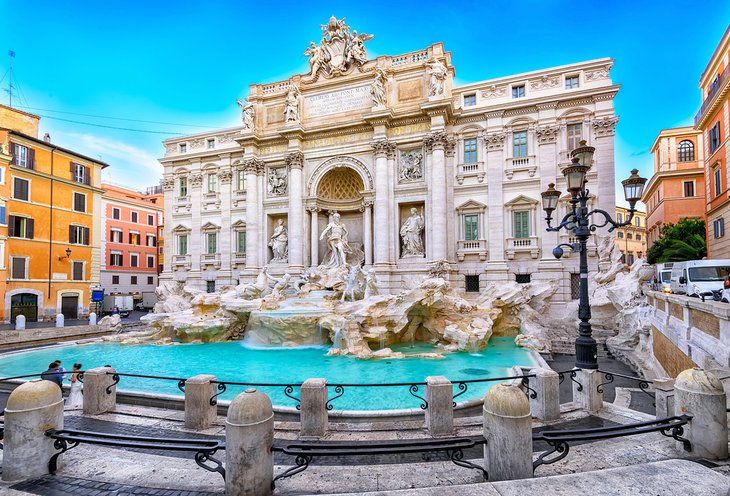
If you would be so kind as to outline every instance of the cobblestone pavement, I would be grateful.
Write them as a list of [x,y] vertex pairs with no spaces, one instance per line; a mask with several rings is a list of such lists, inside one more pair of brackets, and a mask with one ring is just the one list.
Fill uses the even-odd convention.
[[100,482],[92,480],[60,476],[46,476],[41,478],[22,482],[9,487],[11,489],[27,493],[46,496],[121,496],[125,495],[146,496],[216,496],[223,493],[185,491],[144,487],[122,484]]

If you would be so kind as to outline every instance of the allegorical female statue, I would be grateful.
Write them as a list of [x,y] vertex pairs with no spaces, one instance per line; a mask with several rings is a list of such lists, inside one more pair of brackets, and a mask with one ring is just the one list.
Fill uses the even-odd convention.
[[410,208],[411,214],[403,224],[400,230],[400,234],[402,239],[402,257],[424,257],[425,251],[422,236],[422,232],[424,228],[424,220],[423,216],[419,214],[416,208]]
[[339,267],[345,265],[346,261],[346,254],[352,252],[348,242],[348,232],[344,224],[340,221],[340,217],[339,213],[335,212],[330,216],[330,221],[321,234],[320,240],[326,237],[329,250],[329,256],[324,260],[322,265],[329,267]]
[[289,123],[292,122],[299,122],[299,95],[296,86],[290,86],[290,87],[285,100],[285,122]]
[[283,219],[279,219],[276,227],[270,239],[269,246],[272,248],[273,256],[272,262],[286,262],[288,258],[288,233],[285,225]]
[[448,71],[445,65],[440,60],[434,60],[426,63],[430,75],[429,96],[438,96],[444,94],[445,84],[448,75]]
[[244,130],[254,130],[254,108],[253,104],[249,103],[245,104],[240,99],[236,101],[242,110],[242,121]]

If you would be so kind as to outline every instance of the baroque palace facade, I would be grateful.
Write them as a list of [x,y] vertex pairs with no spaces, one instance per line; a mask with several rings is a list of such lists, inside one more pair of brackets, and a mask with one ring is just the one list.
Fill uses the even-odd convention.
[[[426,274],[433,261],[447,259],[452,283],[469,291],[479,291],[489,280],[560,280],[559,299],[568,300],[578,280],[578,258],[575,254],[556,261],[551,249],[570,237],[546,232],[539,194],[551,183],[566,191],[560,167],[570,162],[569,153],[583,138],[597,150],[588,179],[593,205],[612,212],[615,207],[614,162],[614,99],[619,89],[610,79],[611,59],[599,59],[455,87],[451,55],[439,42],[421,51],[367,60],[364,43],[373,37],[352,31],[344,22],[332,18],[323,28],[321,44],[309,43],[310,71],[276,83],[251,85],[247,102],[241,102],[242,126],[166,140],[163,177],[166,238],[163,280],[185,281],[188,285],[212,291],[226,285],[249,282],[268,264],[270,273],[297,275],[329,258],[325,231],[337,216],[347,230],[348,260],[374,268],[381,286],[396,292]],[[592,240],[590,264],[597,265],[596,242]],[[566,193],[557,214],[564,215],[569,205]]]

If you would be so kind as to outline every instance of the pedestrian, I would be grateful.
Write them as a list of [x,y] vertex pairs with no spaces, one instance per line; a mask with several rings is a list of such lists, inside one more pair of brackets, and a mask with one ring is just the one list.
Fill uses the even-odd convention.
[[66,401],[65,408],[67,410],[77,410],[83,408],[83,392],[82,394],[83,387],[82,378],[83,374],[79,373],[82,367],[82,363],[74,363],[70,380],[71,384],[70,393]]
[[47,380],[56,383],[62,391],[62,380],[58,371],[58,365],[56,362],[52,362],[49,366],[47,371],[43,372],[41,375],[41,379]]
[[61,379],[62,381],[66,379],[67,377],[66,370],[62,367],[61,362],[60,360],[55,360],[55,362],[58,366],[58,372],[61,373]]

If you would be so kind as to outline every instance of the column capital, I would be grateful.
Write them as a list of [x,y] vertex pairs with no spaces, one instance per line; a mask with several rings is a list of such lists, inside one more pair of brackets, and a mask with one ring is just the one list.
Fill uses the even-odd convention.
[[223,184],[227,184],[231,182],[232,181],[233,173],[231,169],[229,168],[225,168],[227,169],[220,170],[218,173],[218,177],[222,185]]
[[172,174],[168,174],[163,176],[162,185],[164,190],[169,191],[173,190],[174,188],[174,177]]
[[456,140],[453,136],[449,135],[446,139],[444,147],[446,156],[449,157],[454,157],[455,155],[456,144]]
[[427,151],[431,151],[434,149],[444,149],[449,139],[448,134],[444,131],[436,131],[430,133],[422,139],[425,147]]
[[304,159],[304,154],[300,151],[296,151],[290,153],[285,156],[285,162],[288,169],[300,169],[303,167]]
[[611,116],[593,120],[592,125],[597,138],[598,137],[613,136],[615,133],[615,127],[619,119],[617,116]]
[[545,126],[539,127],[536,131],[536,135],[538,144],[548,144],[555,143],[557,139],[557,135],[560,128],[556,125],[557,126]]
[[306,210],[312,214],[320,212],[322,209],[319,207],[315,205],[311,205],[306,207]]
[[254,157],[254,158],[245,159],[243,162],[243,168],[246,173],[250,173],[260,175],[264,174],[265,167],[265,163],[263,160]]
[[502,150],[503,148],[506,137],[506,133],[494,133],[490,134],[484,134],[484,140],[486,145],[487,151],[495,151]]
[[191,186],[195,187],[199,187],[202,185],[203,181],[203,174],[200,172],[192,172],[190,175],[190,180]]
[[371,145],[372,148],[376,157],[383,156],[394,156],[396,145],[392,142],[386,139],[379,139],[372,142]]

